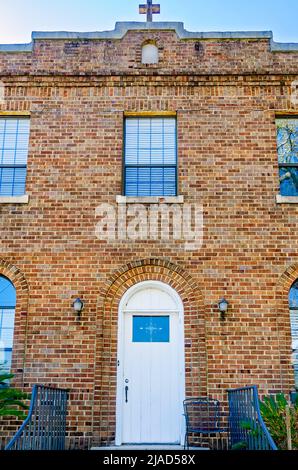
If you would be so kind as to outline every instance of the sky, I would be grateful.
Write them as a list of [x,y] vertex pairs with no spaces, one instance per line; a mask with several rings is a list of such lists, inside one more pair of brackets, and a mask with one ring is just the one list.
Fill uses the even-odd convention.
[[[0,0],[0,43],[22,43],[31,42],[31,31],[101,31],[114,29],[115,21],[144,21],[145,17],[138,14],[138,5],[147,1],[133,0]],[[154,20],[161,21],[182,21],[188,31],[273,31],[275,41],[286,42],[298,42],[298,0],[157,0],[153,3],[161,3],[161,15],[154,15]]]

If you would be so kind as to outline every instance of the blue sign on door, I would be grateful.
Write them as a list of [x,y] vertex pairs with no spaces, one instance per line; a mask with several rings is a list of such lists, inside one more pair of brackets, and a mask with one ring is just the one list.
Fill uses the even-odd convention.
[[133,342],[169,342],[169,316],[133,316]]

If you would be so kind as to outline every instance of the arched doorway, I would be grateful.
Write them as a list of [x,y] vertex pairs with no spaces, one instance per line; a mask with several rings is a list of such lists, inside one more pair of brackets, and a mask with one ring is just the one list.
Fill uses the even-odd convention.
[[159,281],[144,281],[136,284],[126,291],[119,304],[118,335],[117,380],[116,427],[116,446],[125,443],[148,444],[175,444],[183,442],[183,400],[185,396],[184,332],[184,312],[182,300],[176,291],[168,285]]

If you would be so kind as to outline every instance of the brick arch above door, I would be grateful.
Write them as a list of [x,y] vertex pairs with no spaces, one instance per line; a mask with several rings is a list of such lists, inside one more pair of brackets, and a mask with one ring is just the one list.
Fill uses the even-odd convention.
[[290,317],[289,302],[288,298],[290,289],[293,284],[298,278],[298,262],[289,266],[282,274],[279,278],[277,283],[275,295],[276,303],[276,309],[274,313],[276,320],[279,341],[280,359],[280,374],[282,386],[282,390],[287,393],[294,388],[294,377],[293,368],[291,362],[291,330]]
[[112,443],[115,437],[116,417],[117,352],[118,312],[119,303],[122,297],[129,288],[140,282],[150,280],[160,281],[169,285],[178,293],[183,303],[184,311],[185,344],[186,358],[186,395],[191,396],[205,395],[207,391],[207,370],[204,303],[202,293],[194,280],[183,268],[166,260],[153,258],[135,261],[123,266],[112,274],[100,295],[98,302],[97,343],[95,375],[94,412],[94,443]]
[[5,259],[0,258],[0,274],[10,280],[16,289],[16,305],[15,312],[14,335],[12,365],[12,371],[15,375],[14,380],[14,384],[20,387],[23,387],[23,372],[25,356],[26,333],[27,325],[28,304],[29,288],[25,277],[19,268]]

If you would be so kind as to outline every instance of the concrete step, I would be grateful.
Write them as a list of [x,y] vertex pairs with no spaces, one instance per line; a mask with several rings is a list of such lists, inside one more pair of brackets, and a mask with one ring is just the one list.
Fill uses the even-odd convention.
[[[152,451],[161,450],[161,451],[168,450],[172,451],[173,450],[184,450],[184,446],[174,445],[165,445],[167,444],[161,445],[150,444],[144,445],[135,445],[131,444],[133,445],[110,446],[95,447],[91,447],[91,450],[102,451],[116,451],[129,450],[133,451],[146,450]],[[189,451],[202,451],[209,450],[209,448],[203,447],[205,448],[199,447],[191,447],[190,446]]]

